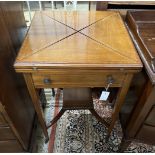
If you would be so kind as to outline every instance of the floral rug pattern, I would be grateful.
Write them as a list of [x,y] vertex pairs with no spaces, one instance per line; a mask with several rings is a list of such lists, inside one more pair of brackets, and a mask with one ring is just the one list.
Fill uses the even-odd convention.
[[[115,124],[115,126],[107,143],[105,140],[107,133],[107,128],[93,116],[91,114],[88,110],[71,110],[65,112],[63,116],[59,119],[57,123],[48,130],[49,136],[50,134],[50,139],[49,143],[45,144],[44,141],[44,136],[41,129],[38,127],[37,139],[38,143],[38,152],[44,152],[65,153],[94,153],[113,152],[117,152],[121,141],[122,135],[122,131],[121,126],[118,120]],[[58,112],[61,108],[62,104],[62,90],[56,88],[56,96],[52,98],[52,93],[50,89],[45,89],[45,93],[47,100],[46,107],[44,111],[47,122],[49,122],[53,117],[55,108],[58,108]],[[98,99],[94,99],[94,106],[99,115],[109,121],[111,114],[111,110],[110,105],[101,102],[100,103]],[[146,144],[140,143],[132,142],[125,152],[155,152],[155,147]]]

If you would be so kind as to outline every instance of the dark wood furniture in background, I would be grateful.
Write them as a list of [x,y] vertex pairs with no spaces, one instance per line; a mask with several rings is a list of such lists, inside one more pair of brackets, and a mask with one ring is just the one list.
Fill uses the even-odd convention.
[[[124,136],[121,143],[120,150],[123,151],[128,147],[132,140],[137,140],[144,143],[151,144],[155,145],[155,65],[155,30],[155,11],[131,11],[127,13],[126,21],[128,28],[129,31],[134,42],[140,57],[144,65],[144,70],[136,76],[140,78],[135,78],[136,82],[139,81],[135,88],[135,90],[141,90],[137,92],[137,96],[136,103],[133,110],[131,114],[126,117],[127,115],[124,115],[124,111],[122,109],[122,112],[120,116],[122,125],[124,130]],[[125,119],[126,118],[126,121],[124,121]]]
[[96,10],[101,10],[99,11],[103,10],[102,11],[106,9],[106,10],[109,9],[115,9],[119,10],[121,9],[125,9],[129,8],[127,9],[133,9],[131,8],[137,7],[137,9],[142,9],[144,5],[148,10],[149,6],[151,7],[149,8],[155,8],[150,6],[154,6],[155,4],[155,2],[153,1],[97,1],[96,4]]
[[89,9],[91,10],[95,10],[95,9],[99,11],[107,10],[118,11],[120,12],[121,16],[125,19],[127,11],[130,10],[148,10],[153,9],[154,11],[155,7],[155,2],[153,1],[98,1],[96,2],[90,2],[89,5]]
[[85,12],[46,11],[36,12],[31,25],[15,63],[16,72],[23,73],[32,98],[35,109],[46,138],[48,139],[47,126],[43,116],[42,110],[40,107],[40,102],[36,93],[36,88],[64,88],[93,87],[107,87],[107,85],[111,83],[110,87],[118,87],[119,90],[116,99],[111,121],[108,125],[108,136],[109,136],[119,115],[120,110],[129,87],[133,75],[141,70],[142,66],[141,62],[129,36],[124,24],[118,12],[107,11]]
[[22,2],[0,2],[0,152],[24,152],[30,150],[30,144],[32,133],[35,112],[33,107],[32,102],[26,87],[24,79],[22,74],[17,74],[14,69],[13,65],[24,37],[27,30],[22,7]]

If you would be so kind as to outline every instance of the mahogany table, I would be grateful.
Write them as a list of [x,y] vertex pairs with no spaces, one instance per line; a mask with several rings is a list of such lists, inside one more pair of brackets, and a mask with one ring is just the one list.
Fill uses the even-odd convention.
[[23,73],[39,120],[47,140],[48,138],[47,127],[40,104],[40,102],[36,90],[38,88],[81,88],[106,87],[111,81],[112,83],[109,87],[118,87],[119,89],[112,115],[111,122],[108,126],[108,134],[109,136],[118,117],[119,112],[122,106],[132,78],[135,73],[141,70],[142,66],[141,62],[129,36],[124,24],[118,12],[106,11],[98,11],[94,12],[82,11],[81,12],[75,11],[71,12],[59,11],[44,11],[40,12],[36,12],[26,37],[21,48],[14,65],[17,72]]

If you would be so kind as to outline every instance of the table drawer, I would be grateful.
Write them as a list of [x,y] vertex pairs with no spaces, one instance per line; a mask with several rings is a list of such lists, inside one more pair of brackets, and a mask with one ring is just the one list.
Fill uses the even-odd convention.
[[38,87],[59,87],[57,88],[66,87],[103,87],[108,85],[109,79],[112,79],[114,84],[110,85],[114,87],[119,86],[117,87],[121,86],[125,75],[124,73],[109,73],[93,71],[89,71],[87,72],[70,72],[72,73],[64,72],[58,72],[54,73],[54,72],[49,74],[45,73],[33,74],[32,76],[34,83],[35,86]]
[[11,127],[0,127],[0,140],[10,140],[15,139],[15,137],[11,129],[9,128]]

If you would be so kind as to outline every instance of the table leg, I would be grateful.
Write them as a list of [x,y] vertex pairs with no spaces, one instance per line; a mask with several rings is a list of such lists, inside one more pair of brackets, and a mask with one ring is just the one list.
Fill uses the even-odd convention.
[[89,109],[89,111],[93,114],[91,115],[95,116],[95,118],[105,125],[108,129],[109,125],[103,118],[101,118],[95,110],[96,109]]
[[121,139],[121,143],[118,150],[119,153],[123,153],[128,147],[131,143],[133,141],[126,139],[123,135],[122,141]]
[[55,91],[53,87],[52,90],[52,96],[55,97]]
[[46,123],[44,119],[43,113],[40,102],[38,95],[35,89],[34,84],[32,79],[31,74],[24,74],[24,76],[29,92],[32,99],[33,104],[39,120],[41,126],[43,130],[44,134],[46,138],[46,143],[49,139],[49,138],[47,130]]
[[51,127],[51,126],[57,122],[59,120],[66,110],[67,109],[63,109],[63,107],[60,111],[53,119],[50,123],[51,124],[47,125],[47,128]]
[[119,113],[123,104],[127,93],[133,76],[133,74],[127,74],[122,85],[123,86],[119,88],[119,90],[116,100],[113,111],[112,116],[112,120],[108,129],[108,130],[107,141],[109,137],[112,130],[119,115]]

